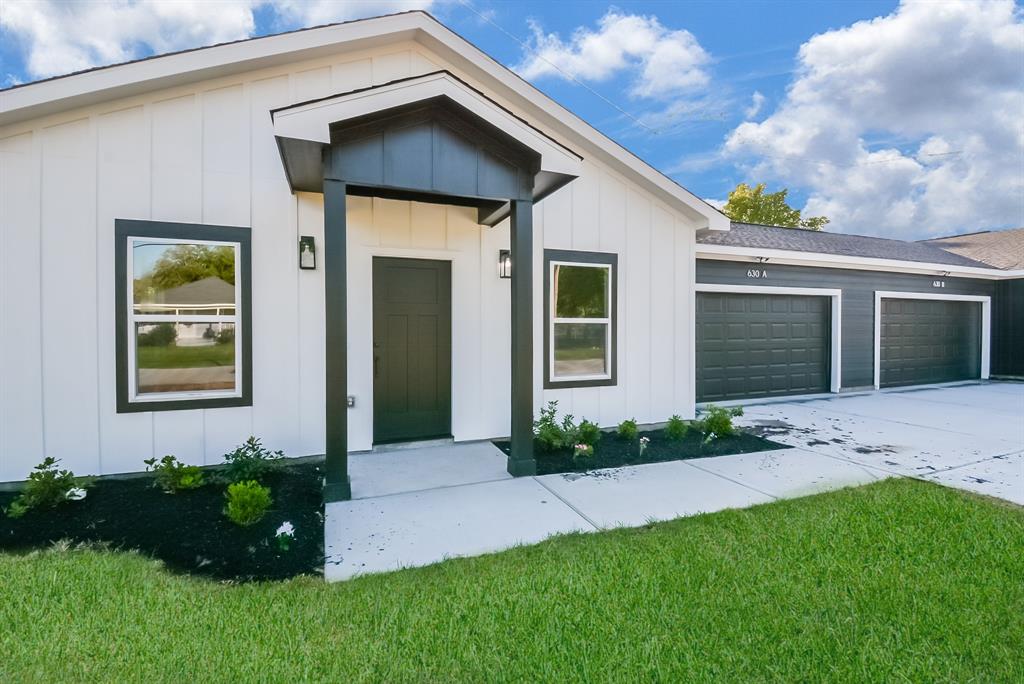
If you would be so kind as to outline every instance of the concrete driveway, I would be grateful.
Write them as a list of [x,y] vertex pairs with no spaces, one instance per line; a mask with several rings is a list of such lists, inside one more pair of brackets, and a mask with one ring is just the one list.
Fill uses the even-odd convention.
[[1024,506],[1024,383],[993,382],[989,383],[919,389],[892,390],[808,401],[774,403],[747,407],[740,423],[771,439],[821,455],[841,459],[893,474],[925,479],[995,497]]
[[328,580],[437,562],[448,557],[477,555],[541,541],[554,534],[591,531],[747,506],[877,481],[892,476],[918,477],[1024,504],[1024,383],[989,383],[920,390],[888,391],[796,402],[792,401],[748,406],[739,423],[793,449],[566,474],[512,479],[505,471],[505,456],[488,442],[353,455],[350,461],[354,500],[327,505],[325,528],[325,574]]

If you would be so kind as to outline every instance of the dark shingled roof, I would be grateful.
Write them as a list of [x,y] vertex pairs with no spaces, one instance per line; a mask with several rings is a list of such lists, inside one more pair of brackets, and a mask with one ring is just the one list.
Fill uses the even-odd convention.
[[802,229],[733,222],[729,231],[700,231],[696,239],[699,244],[719,245],[829,254],[856,257],[887,259],[970,267],[991,268],[986,264],[945,250],[924,242],[911,242],[899,240]]
[[1024,269],[1024,227],[1008,230],[988,231],[931,239],[923,242],[1000,269]]
[[217,277],[212,276],[178,286],[159,293],[158,297],[163,304],[183,306],[190,305],[196,306],[212,304],[233,304],[235,300],[235,286]]

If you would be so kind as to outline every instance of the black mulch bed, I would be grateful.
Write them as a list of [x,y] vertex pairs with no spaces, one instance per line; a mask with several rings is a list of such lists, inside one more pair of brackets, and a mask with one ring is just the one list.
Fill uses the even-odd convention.
[[[594,455],[585,459],[574,459],[572,449],[551,451],[535,440],[534,450],[538,475],[572,472],[583,472],[596,469],[745,453],[790,448],[783,445],[740,430],[734,436],[713,440],[705,444],[697,431],[691,431],[681,440],[675,441],[668,438],[663,430],[641,431],[640,437],[648,437],[650,441],[641,457],[639,451],[639,439],[629,441],[621,438],[616,433],[604,433],[594,450]],[[506,454],[510,454],[510,442],[495,440],[494,444]]]
[[[211,483],[196,489],[169,495],[152,486],[152,477],[143,476],[126,479],[96,479],[84,500],[68,502],[53,510],[31,510],[18,520],[0,514],[0,550],[14,551],[44,548],[59,540],[106,544],[112,548],[138,550],[161,560],[171,570],[231,581],[281,580],[304,574],[323,574],[323,531],[322,474],[320,463],[297,463],[284,466],[264,479],[271,490],[274,505],[261,521],[249,527],[239,527],[223,516],[225,484],[213,481],[215,473],[207,470],[206,477]],[[291,522],[296,532],[288,551],[280,551],[274,533],[285,520]],[[0,492],[0,509],[6,509],[17,493]]]

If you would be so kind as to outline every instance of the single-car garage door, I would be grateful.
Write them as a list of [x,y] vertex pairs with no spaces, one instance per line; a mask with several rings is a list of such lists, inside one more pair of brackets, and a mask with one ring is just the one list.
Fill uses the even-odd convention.
[[880,360],[879,386],[896,386],[966,380],[980,377],[981,338],[980,329],[981,306],[980,302],[940,300],[895,299],[881,298]]
[[709,292],[697,294],[696,332],[696,400],[703,402],[825,392],[829,391],[830,361],[830,298],[822,296]]

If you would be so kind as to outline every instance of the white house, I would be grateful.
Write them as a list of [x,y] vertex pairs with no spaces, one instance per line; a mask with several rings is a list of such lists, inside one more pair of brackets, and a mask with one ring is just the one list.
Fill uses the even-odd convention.
[[[715,246],[710,238],[731,228],[727,218],[550,99],[425,13],[411,12],[196,49],[0,90],[0,372],[0,481],[19,480],[47,454],[82,475],[139,471],[145,458],[172,454],[189,463],[211,464],[252,433],[291,456],[327,454],[327,499],[348,497],[347,454],[381,443],[449,436],[459,442],[511,435],[510,473],[532,473],[531,422],[541,403],[557,399],[561,410],[609,426],[629,417],[646,424],[695,413],[698,328],[705,344],[718,332],[751,331],[761,322],[697,321],[698,301],[721,306],[724,295],[788,296],[781,288],[760,291],[728,284],[720,266],[732,258],[744,274],[762,258],[762,245]],[[826,344],[813,373],[826,374],[838,365],[840,288],[815,294],[790,284],[792,296],[821,296],[835,323],[815,328]],[[761,395],[817,387],[797,365],[791,334],[778,344],[791,365]],[[900,286],[913,292],[942,267],[982,280],[1004,277],[993,268],[919,263],[922,283]],[[804,325],[808,307],[788,305],[777,312],[790,331]],[[715,261],[697,294],[697,233],[703,258]],[[800,264],[800,256],[776,250],[770,258]],[[842,389],[837,372],[824,391]]]

